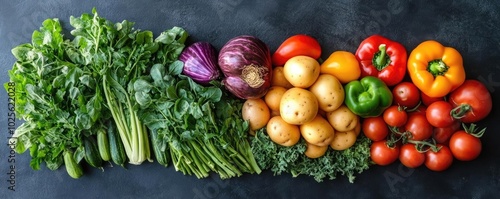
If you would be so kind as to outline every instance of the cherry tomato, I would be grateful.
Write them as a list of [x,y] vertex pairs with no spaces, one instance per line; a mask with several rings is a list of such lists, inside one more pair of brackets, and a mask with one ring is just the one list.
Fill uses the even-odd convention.
[[409,168],[416,168],[424,164],[425,158],[425,154],[420,152],[416,149],[415,144],[409,143],[405,143],[407,144],[402,145],[400,149],[399,159],[402,164]]
[[445,101],[436,101],[429,105],[426,110],[426,117],[428,121],[431,125],[435,127],[442,128],[452,125],[455,120],[450,113],[453,108],[451,104]]
[[379,141],[385,139],[389,133],[389,129],[388,129],[387,125],[381,115],[377,117],[373,117],[365,118],[363,121],[362,126],[362,130],[366,137],[373,141]]
[[394,98],[394,104],[411,108],[415,107],[419,102],[420,100],[420,92],[416,86],[413,83],[409,82],[401,82],[394,87],[392,91]]
[[431,137],[433,132],[433,128],[431,124],[426,119],[425,115],[421,114],[413,114],[408,117],[408,120],[405,126],[405,130],[411,132],[412,136],[409,140],[414,140],[421,141],[427,139]]
[[311,58],[318,59],[321,55],[321,47],[318,41],[314,38],[310,36],[303,34],[297,34],[299,35],[294,35],[285,40],[277,49],[272,56],[272,62],[274,66],[283,66],[287,60],[293,57],[301,55],[306,56],[313,57]]
[[460,107],[470,106],[470,110],[466,112],[463,118],[460,120],[465,123],[471,123],[479,121],[485,118],[490,112],[492,108],[492,99],[490,94],[485,85],[480,82],[476,80],[467,80],[449,95],[449,102],[455,107],[462,106]]
[[458,131],[452,135],[449,141],[449,146],[452,153],[455,158],[462,161],[468,161],[473,160],[477,158],[481,152],[482,148],[482,144],[479,138],[476,137],[468,133],[464,130],[459,130],[461,131]]
[[401,107],[396,105],[392,105],[384,111],[383,116],[384,121],[390,126],[400,127],[406,124],[408,116],[405,110],[401,110],[403,109]]
[[398,159],[399,155],[400,149],[398,145],[396,145],[393,147],[389,147],[386,142],[386,140],[380,140],[382,141],[377,141],[372,143],[370,150],[370,154],[372,161],[378,165],[379,165],[383,166],[388,165],[394,162]]
[[428,106],[434,102],[439,101],[444,101],[444,97],[431,97],[427,95],[422,92],[419,94],[421,95],[421,99],[422,103],[426,106]]
[[425,116],[426,115],[426,111],[427,107],[425,105],[421,104],[415,109],[413,109],[410,111],[407,110],[407,112],[408,116],[416,114],[421,114]]
[[440,148],[436,153],[432,150],[428,150],[425,154],[425,160],[424,164],[425,164],[427,168],[433,171],[442,171],[447,169],[452,165],[453,161],[453,156],[451,151],[447,146],[440,144],[436,144],[438,145],[436,146]]
[[447,145],[449,140],[452,135],[460,129],[461,123],[457,120],[450,125],[450,126],[439,128],[434,128],[433,130],[433,134],[432,136],[434,140],[438,143]]

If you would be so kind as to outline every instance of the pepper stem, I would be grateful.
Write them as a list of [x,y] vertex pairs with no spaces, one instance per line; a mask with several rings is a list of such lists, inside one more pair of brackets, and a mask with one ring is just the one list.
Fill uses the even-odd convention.
[[439,75],[442,75],[446,73],[449,67],[440,59],[436,60],[434,60],[429,62],[428,64],[427,71],[429,71],[435,77]]
[[380,71],[389,65],[390,61],[391,61],[389,56],[387,55],[386,48],[386,44],[380,44],[379,46],[379,50],[374,56],[373,61],[372,59],[373,64],[378,71]]

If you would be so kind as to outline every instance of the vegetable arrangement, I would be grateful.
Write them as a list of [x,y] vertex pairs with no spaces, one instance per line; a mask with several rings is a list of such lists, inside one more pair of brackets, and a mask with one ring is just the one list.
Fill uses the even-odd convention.
[[250,35],[237,36],[229,40],[218,52],[209,42],[201,41],[186,45],[188,33],[179,26],[166,30],[154,37],[152,31],[135,29],[132,21],[113,23],[98,15],[95,8],[92,13],[70,18],[72,40],[64,37],[59,19],[46,19],[39,30],[34,31],[31,43],[19,45],[11,50],[17,60],[9,72],[9,76],[16,89],[16,115],[25,121],[16,131],[12,139],[16,144],[16,153],[30,152],[32,169],[39,170],[43,163],[53,171],[64,164],[67,172],[73,179],[83,176],[83,163],[104,170],[105,161],[125,167],[126,163],[136,165],[155,160],[165,167],[171,165],[184,174],[204,178],[215,172],[223,179],[241,176],[245,173],[259,173],[264,169],[269,169],[275,174],[289,173],[293,176],[304,175],[312,176],[317,182],[343,175],[352,183],[357,175],[373,165],[388,165],[398,161],[411,169],[424,165],[432,171],[442,171],[450,167],[454,160],[471,161],[478,157],[482,149],[480,139],[486,128],[478,130],[475,124],[488,116],[492,108],[491,95],[481,82],[466,78],[460,53],[452,47],[446,47],[435,41],[424,41],[408,54],[402,44],[379,35],[374,35],[361,42],[356,52],[334,51],[322,62],[320,43],[313,37],[303,34],[291,35],[272,53],[264,41]]

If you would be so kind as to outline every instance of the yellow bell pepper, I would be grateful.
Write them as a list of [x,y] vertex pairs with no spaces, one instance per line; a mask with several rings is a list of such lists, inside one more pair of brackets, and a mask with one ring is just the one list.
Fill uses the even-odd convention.
[[431,97],[443,97],[460,86],[464,82],[466,77],[461,54],[455,49],[451,47],[446,47],[436,41],[429,40],[421,43],[411,52],[407,62],[408,72],[413,83],[417,87],[425,94]]
[[357,80],[361,76],[361,71],[359,63],[354,54],[350,52],[346,51],[335,51],[321,64],[320,69],[320,74],[330,74],[334,76],[343,84],[345,84],[351,81]]

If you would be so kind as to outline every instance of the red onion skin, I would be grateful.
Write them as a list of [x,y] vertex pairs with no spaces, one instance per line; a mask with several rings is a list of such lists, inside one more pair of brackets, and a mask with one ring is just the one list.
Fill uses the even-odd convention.
[[[254,36],[242,35],[229,40],[221,49],[219,53],[218,62],[221,70],[225,77],[222,83],[224,84],[227,90],[228,90],[236,96],[243,99],[248,99],[259,98],[265,95],[271,84],[272,70],[272,63],[270,51],[267,45],[262,41]],[[250,87],[244,80],[240,78],[244,67],[252,64],[264,68],[264,73],[262,77],[264,84],[257,88]]]
[[196,42],[184,49],[179,58],[180,61],[184,62],[183,74],[192,78],[196,82],[205,85],[209,84],[212,80],[216,80],[220,77],[220,73],[219,69],[217,65],[217,53],[214,47],[210,43],[206,42]]

